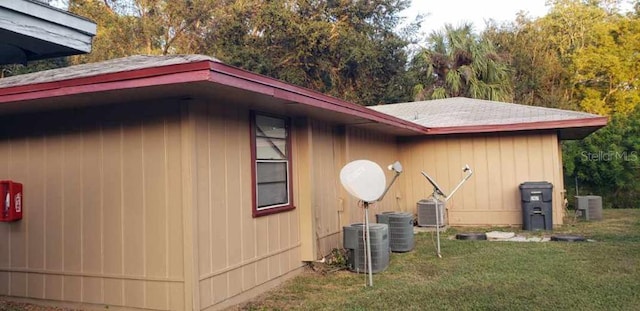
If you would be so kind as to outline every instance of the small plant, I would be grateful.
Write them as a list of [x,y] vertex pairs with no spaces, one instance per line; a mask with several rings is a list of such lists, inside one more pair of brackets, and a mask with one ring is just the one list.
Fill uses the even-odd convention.
[[334,248],[328,256],[326,256],[326,263],[330,266],[334,268],[339,268],[343,269],[347,267],[347,261],[348,261],[346,248],[344,249]]

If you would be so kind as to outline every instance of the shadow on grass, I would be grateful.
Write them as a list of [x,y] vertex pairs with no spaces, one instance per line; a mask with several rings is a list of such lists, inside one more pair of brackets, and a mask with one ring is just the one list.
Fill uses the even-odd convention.
[[[583,234],[597,242],[571,243],[554,242],[533,243],[442,240],[442,260],[435,257],[435,239],[431,233],[416,234],[416,247],[412,252],[392,254],[390,265],[384,272],[374,275],[374,287],[365,287],[365,275],[342,271],[324,275],[308,272],[288,282],[284,286],[242,306],[244,310],[476,310],[637,310],[640,302],[640,215],[640,210],[604,210],[605,222],[580,222],[557,228],[553,233]],[[455,228],[444,232],[445,237],[455,234]],[[495,228],[475,228],[490,232]],[[533,234],[550,234],[550,231]]]

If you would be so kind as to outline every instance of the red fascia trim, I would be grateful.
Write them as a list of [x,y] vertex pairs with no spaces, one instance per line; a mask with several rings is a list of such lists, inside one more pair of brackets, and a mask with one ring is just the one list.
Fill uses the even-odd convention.
[[594,117],[592,118],[577,119],[558,121],[547,121],[511,124],[495,125],[482,125],[468,126],[432,128],[428,134],[431,135],[456,134],[479,133],[498,132],[506,132],[551,129],[576,128],[585,127],[606,126],[608,121],[608,117]]
[[288,101],[294,102],[327,110],[351,115],[400,128],[406,129],[425,134],[429,132],[429,128],[407,121],[373,110],[314,91],[302,87],[294,86],[272,78],[242,70],[231,66],[220,63],[212,63],[212,74],[210,81],[251,91],[271,96]]
[[21,85],[4,89],[0,89],[0,103],[76,94],[92,92],[105,91],[146,86],[201,81],[207,81],[210,64],[210,60],[196,62],[147,68],[130,71],[119,72],[87,77],[74,78],[65,80],[25,85]]
[[0,103],[29,100],[87,93],[92,93],[150,86],[172,84],[203,81],[207,81],[209,74],[206,70],[201,72],[186,72],[174,74],[169,74],[161,76],[144,78],[133,80],[129,80],[94,84],[90,84],[52,89],[41,91],[10,95],[0,95]]

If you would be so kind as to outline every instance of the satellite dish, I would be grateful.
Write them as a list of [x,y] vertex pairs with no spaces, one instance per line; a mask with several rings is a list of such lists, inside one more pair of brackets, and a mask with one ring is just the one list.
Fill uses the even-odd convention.
[[379,199],[385,191],[386,179],[382,168],[377,164],[368,160],[357,160],[351,162],[344,166],[340,172],[340,179],[343,186],[350,194],[365,202],[373,202]]
[[422,170],[422,175],[429,181],[434,188],[435,191],[440,195],[441,195],[446,198],[447,196],[442,189],[428,174],[423,171]]

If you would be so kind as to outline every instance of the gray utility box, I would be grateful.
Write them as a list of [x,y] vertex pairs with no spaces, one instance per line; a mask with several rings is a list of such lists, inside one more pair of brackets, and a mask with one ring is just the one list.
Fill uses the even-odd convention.
[[384,212],[381,214],[377,214],[376,219],[377,223],[387,224],[389,226],[390,248],[391,252],[406,252],[411,251],[414,247],[414,240],[413,227],[414,219],[412,214],[404,212]]
[[[366,244],[364,239],[365,227],[363,223],[358,223],[343,227],[343,243],[344,247],[347,251],[347,263],[351,271],[361,273],[366,273]],[[370,228],[372,272],[377,273],[383,271],[388,267],[390,260],[390,253],[388,225],[382,224],[370,223],[369,228]]]
[[519,185],[521,198],[523,221],[523,230],[553,230],[552,213],[552,201],[553,185],[548,182],[526,182]]
[[575,196],[575,206],[576,212],[578,216],[586,220],[602,220],[602,198],[599,196],[590,195],[586,196]]

